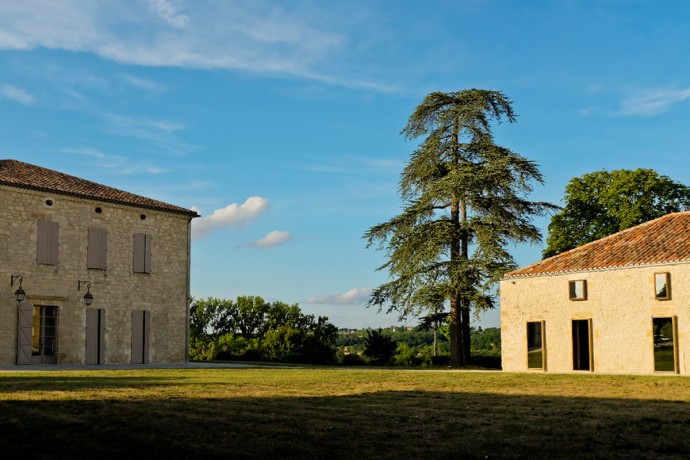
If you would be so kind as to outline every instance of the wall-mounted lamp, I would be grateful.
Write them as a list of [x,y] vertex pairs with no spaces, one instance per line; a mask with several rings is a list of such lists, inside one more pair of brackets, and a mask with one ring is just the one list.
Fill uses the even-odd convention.
[[78,283],[78,292],[79,290],[80,292],[82,284],[86,286],[87,291],[83,298],[84,303],[86,306],[90,306],[92,304],[93,300],[93,296],[90,292],[90,289],[91,285],[90,281],[83,281],[79,280]]
[[12,288],[16,279],[19,283],[19,287],[15,292],[15,297],[17,302],[21,302],[24,301],[26,294],[22,287],[23,280],[23,276],[21,275],[11,275],[11,286]]

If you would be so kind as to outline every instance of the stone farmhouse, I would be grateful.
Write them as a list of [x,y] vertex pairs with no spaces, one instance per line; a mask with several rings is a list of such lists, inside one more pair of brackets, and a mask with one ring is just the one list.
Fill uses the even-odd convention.
[[588,372],[638,374],[669,373],[686,375],[690,370],[690,211],[670,214],[508,273],[500,283],[503,369],[509,371]]
[[191,220],[199,215],[193,211],[15,160],[0,160],[0,281],[0,314],[0,364],[85,364],[168,362],[182,362],[187,360],[190,265],[190,238]]

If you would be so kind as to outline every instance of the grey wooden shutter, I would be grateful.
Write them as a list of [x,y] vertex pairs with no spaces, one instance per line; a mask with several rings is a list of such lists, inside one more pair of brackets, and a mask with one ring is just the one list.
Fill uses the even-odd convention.
[[86,309],[86,364],[103,364],[105,355],[105,309]]
[[141,233],[135,233],[134,236],[133,271],[139,273],[151,273],[151,257],[152,235]]
[[59,223],[46,220],[39,220],[37,230],[37,263],[39,264],[58,265],[58,260],[59,228]]
[[31,303],[27,302],[22,302],[18,307],[18,328],[17,359],[17,364],[30,364],[32,359],[32,336],[33,314],[33,307]]
[[56,222],[49,222],[49,265],[57,265],[58,263],[59,234],[59,224]]
[[150,312],[146,310],[132,310],[132,323],[131,362],[134,364],[141,364],[149,362],[149,333],[150,329],[149,324],[150,316]]
[[152,253],[152,236],[149,234],[145,234],[145,241],[144,264],[144,273],[151,273]]
[[89,227],[88,232],[87,263],[87,268],[102,269],[107,269],[107,230],[102,228],[94,227]]

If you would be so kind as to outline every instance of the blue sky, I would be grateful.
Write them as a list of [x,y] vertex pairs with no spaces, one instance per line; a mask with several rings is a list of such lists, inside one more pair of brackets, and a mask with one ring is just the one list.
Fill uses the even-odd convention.
[[[252,295],[299,304],[305,312],[328,316],[339,327],[388,326],[398,321],[365,306],[370,289],[387,280],[387,273],[376,271],[386,254],[365,248],[362,233],[401,211],[397,177],[416,145],[398,135],[412,111],[429,92],[476,88],[500,90],[512,99],[519,122],[494,128],[497,142],[539,163],[546,185],[536,186],[532,198],[560,204],[568,179],[596,170],[646,167],[690,185],[687,163],[690,140],[690,2],[641,0],[563,1],[299,1],[125,0],[106,2],[83,0],[4,0],[0,5],[0,157],[17,159],[200,211],[204,217],[195,222],[192,269],[192,293],[195,297]],[[520,266],[539,260],[542,246],[514,247],[513,253]],[[499,314],[493,310],[475,324],[497,327]],[[549,218],[535,220],[545,233]]]

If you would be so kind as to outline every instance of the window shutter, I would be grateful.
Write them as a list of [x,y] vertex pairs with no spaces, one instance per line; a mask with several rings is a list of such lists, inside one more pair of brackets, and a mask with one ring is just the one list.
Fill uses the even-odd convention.
[[18,308],[18,323],[17,364],[31,364],[32,358],[32,345],[33,307],[31,303],[27,302],[21,302]]
[[46,220],[39,220],[37,230],[37,264],[57,265],[58,263],[59,223]]
[[49,265],[58,265],[58,257],[59,235],[59,223],[50,221],[49,224]]
[[87,268],[102,269],[107,269],[107,230],[102,228],[94,227],[89,227],[88,232],[87,263]]
[[144,265],[144,273],[151,273],[152,247],[152,236],[146,233],[145,238],[145,242]]
[[134,236],[133,271],[139,273],[151,273],[151,258],[152,236],[148,234],[140,233],[135,233]]

